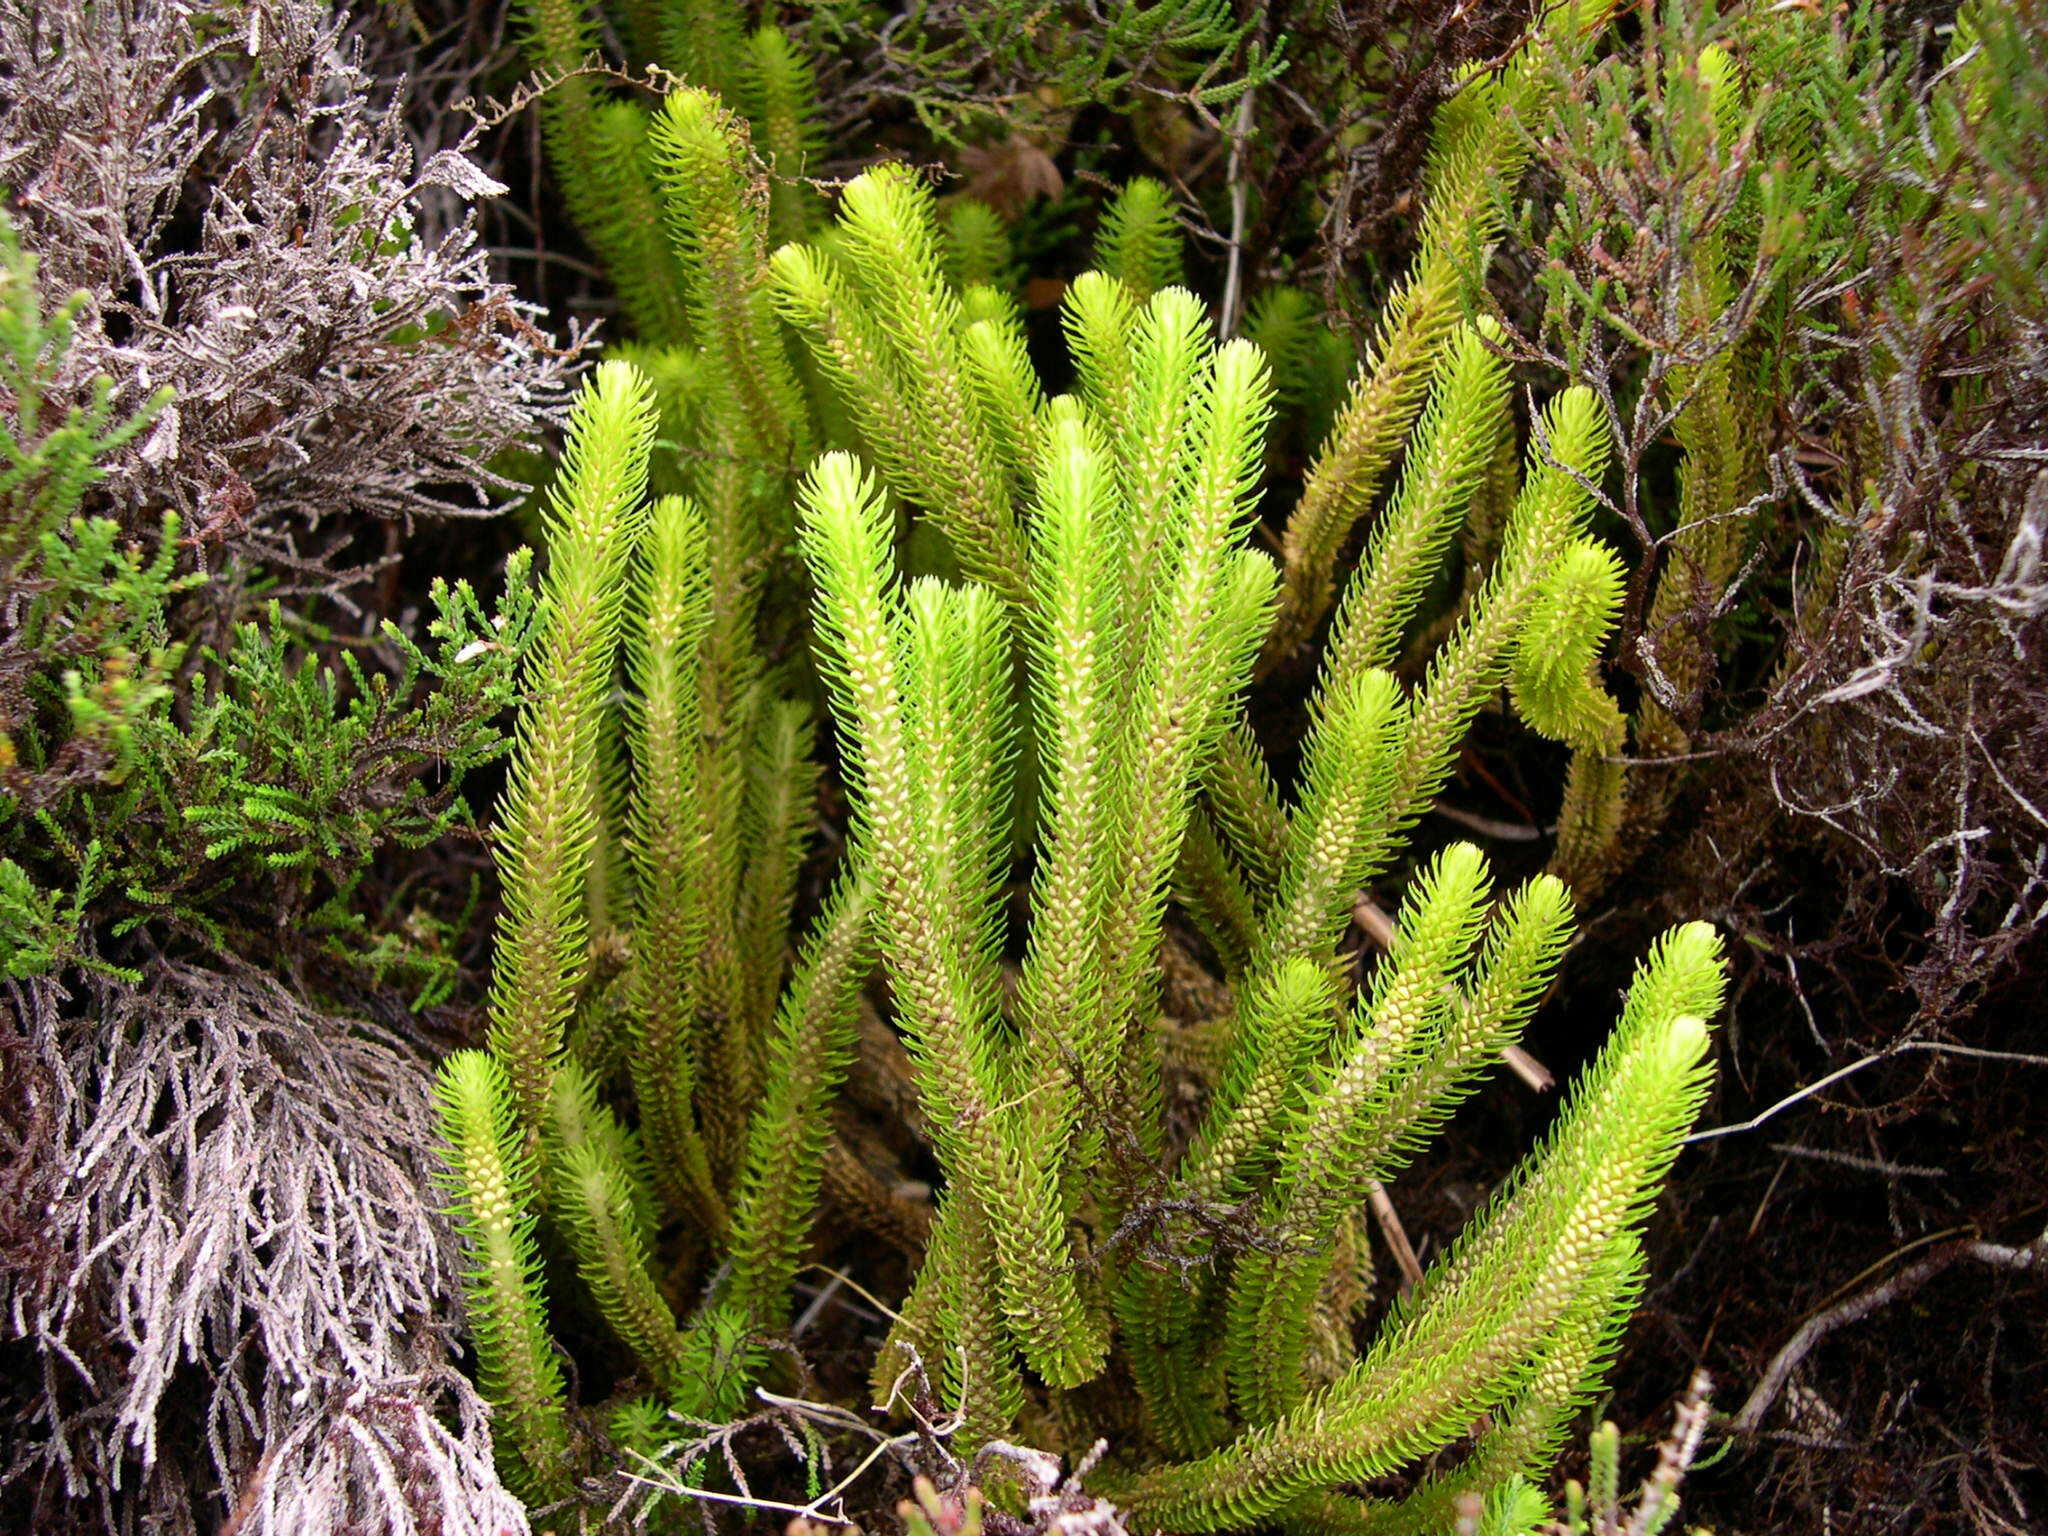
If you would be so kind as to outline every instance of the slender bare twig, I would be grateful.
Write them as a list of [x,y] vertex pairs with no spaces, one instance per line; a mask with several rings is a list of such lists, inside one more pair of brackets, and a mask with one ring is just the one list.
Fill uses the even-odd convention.
[[1503,1048],[1502,1060],[1532,1092],[1548,1092],[1556,1087],[1556,1078],[1545,1065],[1524,1048],[1513,1043]]
[[1893,1163],[1834,1150],[1780,1143],[1770,1149],[1786,1156],[1825,1162],[1893,1178],[1944,1178],[1949,1175],[1946,1169]]
[[1376,1224],[1393,1255],[1403,1275],[1403,1291],[1411,1290],[1421,1284],[1423,1279],[1422,1267],[1396,1210],[1382,1183],[1376,1179],[1370,1181],[1367,1188],[1368,1202]]
[[1966,1251],[1971,1258],[1995,1267],[2025,1270],[2048,1266],[2048,1228],[2030,1243],[2020,1247],[2015,1247],[1974,1240]]
[[1755,1433],[1805,1357],[1827,1336],[1914,1292],[1960,1259],[1969,1258],[1999,1267],[2025,1270],[2048,1264],[2048,1229],[2031,1243],[2018,1248],[1978,1241],[1947,1245],[1886,1279],[1808,1318],[1773,1358],[1742,1408],[1730,1422],[1736,1433]]
[[1484,816],[1449,804],[1440,799],[1432,803],[1433,812],[1484,836],[1500,841],[1531,842],[1540,840],[1546,833],[1546,829],[1526,823]]
[[1220,337],[1228,339],[1235,335],[1242,301],[1243,283],[1244,238],[1248,206],[1248,188],[1245,177],[1246,144],[1251,132],[1255,84],[1246,88],[1239,101],[1233,124],[1227,174],[1231,207],[1231,223],[1225,284],[1220,306],[1218,328]]
[[1685,1144],[1701,1142],[1756,1129],[1786,1110],[1869,1066],[1911,1052],[1932,1051],[1971,1058],[2003,1061],[2019,1064],[2048,1066],[2048,1056],[1990,1050],[1937,1041],[1917,1040],[1902,1042],[1842,1067],[1789,1095],[1747,1120],[1694,1133],[1685,1138]]

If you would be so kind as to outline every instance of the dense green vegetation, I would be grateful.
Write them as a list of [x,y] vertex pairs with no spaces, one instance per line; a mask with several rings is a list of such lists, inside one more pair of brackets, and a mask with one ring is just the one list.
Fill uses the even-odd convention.
[[[0,968],[10,986],[0,1138],[1,1407],[23,1450],[0,1468],[0,1508],[53,1528],[452,1531],[850,1518],[923,1530],[1496,1531],[1621,1528],[1617,1434],[1595,1431],[1589,1488],[1554,1497],[1589,1403],[1669,1400],[1698,1355],[1654,1381],[1614,1366],[1647,1277],[1679,1268],[1651,1215],[1710,1093],[1731,1125],[1804,1081],[1959,1060],[2039,1064],[1988,1001],[2029,976],[2045,906],[2042,528],[2048,190],[2027,126],[2048,109],[2048,28],[2034,7],[1458,7],[1456,15],[1170,0],[1138,8],[515,0],[499,36],[433,4],[354,21],[313,0],[7,19],[0,230]],[[2041,1263],[2022,1136],[1986,1097],[1970,1145],[1987,1183],[1964,1226],[1929,1205],[1914,1288],[1956,1263],[2025,1276]],[[1483,1197],[1432,1214],[1420,1263],[1388,1189],[1484,1143]],[[1531,1080],[1530,1030],[1579,1070],[1534,1124],[1474,1091],[1505,1059]],[[1660,1529],[1711,1418],[1692,1397],[1632,1518]],[[1734,1059],[1721,1023],[1731,972],[1801,1037]],[[476,124],[439,101],[377,109],[403,68],[511,98]],[[1732,1425],[1749,1446],[1799,1361],[1779,1359]],[[1901,999],[1859,1037],[1848,1021],[1877,976]]]

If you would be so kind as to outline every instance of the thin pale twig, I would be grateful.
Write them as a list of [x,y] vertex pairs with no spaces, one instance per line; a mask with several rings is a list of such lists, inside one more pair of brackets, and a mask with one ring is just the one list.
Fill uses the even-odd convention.
[[1684,1138],[1684,1144],[1691,1144],[1756,1129],[1789,1108],[1869,1066],[1913,1051],[1932,1051],[1972,1058],[2005,1061],[2017,1064],[2048,1066],[2048,1056],[1990,1050],[1936,1041],[1905,1041],[1838,1069],[1784,1098],[1746,1121],[1694,1133]]
[[1371,1180],[1367,1187],[1368,1203],[1377,1224],[1404,1277],[1403,1288],[1404,1292],[1419,1286],[1423,1279],[1422,1266],[1387,1192],[1380,1180]]

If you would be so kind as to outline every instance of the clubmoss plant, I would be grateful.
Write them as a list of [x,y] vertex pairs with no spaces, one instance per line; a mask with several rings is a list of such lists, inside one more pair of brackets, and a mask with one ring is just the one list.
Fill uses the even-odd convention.
[[[471,1299],[481,1316],[528,1320],[546,1315],[537,1270],[508,1256],[518,1239],[500,1191],[524,1178],[523,1221],[544,1209],[592,1303],[670,1403],[696,1413],[729,1412],[751,1369],[726,1341],[775,1326],[820,1176],[823,1106],[851,1052],[867,905],[859,879],[848,877],[784,989],[785,946],[816,778],[805,711],[764,694],[757,663],[723,672],[735,604],[750,634],[744,591],[714,592],[715,542],[705,510],[680,495],[647,502],[648,459],[657,409],[653,385],[626,361],[601,366],[573,414],[568,452],[549,507],[550,556],[531,680],[544,704],[523,715],[499,833],[506,887],[488,1050],[458,1054],[443,1074],[456,1200],[479,1256]],[[480,1377],[505,1397],[508,1456],[529,1489],[560,1496],[570,1467],[557,1431],[559,1386],[534,1364],[524,1320],[478,1329]],[[659,1225],[678,1213],[734,1258],[727,1285],[697,1327],[679,1327],[649,1268]],[[623,718],[632,751],[610,790],[598,740],[622,723],[611,696],[621,663],[634,692]],[[600,1003],[593,950],[631,954],[615,1008]],[[636,1124],[623,1124],[603,1096],[608,1062],[635,1088]],[[628,878],[596,908],[597,874],[610,863]],[[752,733],[737,751],[706,728],[723,718]],[[603,803],[616,792],[625,814],[608,819]],[[625,856],[607,861],[600,843],[621,841]]]
[[[1615,718],[1590,669],[1614,614],[1617,569],[1586,529],[1609,438],[1591,394],[1569,389],[1547,404],[1496,523],[1497,553],[1412,687],[1393,674],[1409,624],[1501,456],[1508,382],[1489,324],[1430,319],[1401,479],[1335,609],[1294,794],[1283,800],[1244,714],[1256,660],[1290,625],[1284,572],[1249,543],[1273,406],[1272,367],[1252,340],[1217,343],[1203,309],[1156,250],[1074,282],[1064,301],[1076,390],[1048,398],[1003,294],[953,279],[980,274],[972,218],[948,240],[929,189],[903,168],[877,167],[844,188],[834,237],[765,259],[770,315],[737,273],[757,247],[717,148],[741,135],[708,95],[687,89],[662,109],[667,174],[701,176],[717,206],[677,227],[699,335],[723,365],[706,419],[775,485],[772,413],[782,318],[801,335],[860,446],[817,456],[801,479],[794,531],[851,819],[834,884],[785,982],[784,945],[815,777],[806,711],[775,699],[759,651],[758,569],[720,552],[719,520],[769,515],[706,460],[687,499],[648,491],[655,387],[626,361],[604,364],[584,394],[552,505],[542,629],[500,837],[507,888],[489,1066],[461,1057],[450,1083],[494,1085],[532,1192],[594,1307],[660,1400],[682,1416],[730,1415],[765,1374],[835,1139],[826,1111],[861,1053],[860,980],[879,966],[923,1133],[944,1177],[919,1268],[875,1369],[878,1382],[927,1376],[969,1445],[1023,1440],[1081,1453],[1110,1398],[1133,1400],[1093,1481],[1139,1519],[1184,1530],[1421,1528],[1465,1491],[1499,1495],[1544,1463],[1603,1368],[1640,1275],[1639,1222],[1703,1093],[1708,1029],[1722,992],[1719,942],[1700,924],[1667,934],[1640,969],[1616,1030],[1548,1138],[1362,1348],[1351,1325],[1366,1294],[1357,1214],[1514,1040],[1554,976],[1572,924],[1568,892],[1549,876],[1503,891],[1477,849],[1449,847],[1415,877],[1386,957],[1358,985],[1338,950],[1358,888],[1391,872],[1479,709],[1506,687],[1532,724],[1605,742]],[[1224,986],[1201,1043],[1161,1003],[1183,921],[1210,938]],[[657,1234],[681,1219],[709,1284],[689,1317],[670,1314],[654,1262]],[[1492,1427],[1400,1499],[1343,1492],[1449,1450],[1482,1418]],[[553,1464],[552,1411],[528,1402],[506,1423],[520,1466]],[[614,791],[594,745],[623,674],[628,751]],[[943,540],[942,576],[906,574],[903,508]],[[482,1263],[477,1284],[524,1286],[521,1317],[544,1306],[529,1265]],[[592,902],[605,837],[625,842],[625,893]],[[622,969],[622,1013],[594,1006],[600,950]],[[495,1196],[455,1169],[469,1219]],[[518,1362],[485,1360],[485,1379],[508,1391]],[[627,1416],[638,1445],[659,1422],[643,1404]],[[1008,894],[1028,866],[1028,915]]]
[[1281,611],[1266,649],[1267,665],[1275,664],[1304,643],[1334,602],[1337,556],[1347,537],[1369,507],[1423,402],[1439,353],[1465,315],[1492,246],[1504,232],[1504,192],[1515,185],[1530,153],[1516,118],[1540,115],[1561,70],[1590,51],[1609,7],[1601,0],[1546,9],[1516,60],[1498,74],[1474,73],[1439,111],[1426,172],[1420,247],[1412,267],[1384,305],[1373,350],[1308,473],[1301,500],[1289,516],[1285,535]]
[[[720,211],[703,235],[728,258],[723,277],[729,282],[735,217],[766,223],[778,242],[812,233],[819,213],[817,194],[808,183],[820,141],[810,60],[781,28],[770,25],[748,32],[741,7],[724,0],[687,0],[617,6],[615,34],[626,47],[625,69],[636,74],[653,66],[685,81],[693,90],[668,101],[665,127],[640,93],[617,94],[590,69],[609,22],[589,0],[522,0],[516,8],[526,53],[544,85],[539,104],[549,164],[570,219],[606,270],[631,335],[651,346],[686,346],[706,322],[743,325],[747,306],[705,306],[684,274],[691,268],[675,248],[674,231],[696,239],[695,216]],[[723,128],[704,121],[707,113],[728,114],[748,125],[766,173],[761,201],[674,203],[679,171],[687,188],[693,155],[723,156]]]

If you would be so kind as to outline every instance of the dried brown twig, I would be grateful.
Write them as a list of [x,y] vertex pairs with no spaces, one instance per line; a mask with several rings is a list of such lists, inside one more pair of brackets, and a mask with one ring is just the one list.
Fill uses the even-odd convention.
[[1829,1335],[1914,1292],[1964,1258],[2017,1272],[2048,1268],[2048,1228],[2030,1243],[2016,1247],[1976,1240],[1950,1242],[1884,1280],[1808,1317],[1772,1359],[1744,1404],[1729,1423],[1736,1433],[1753,1434],[1759,1431],[1771,1409],[1807,1356]]

